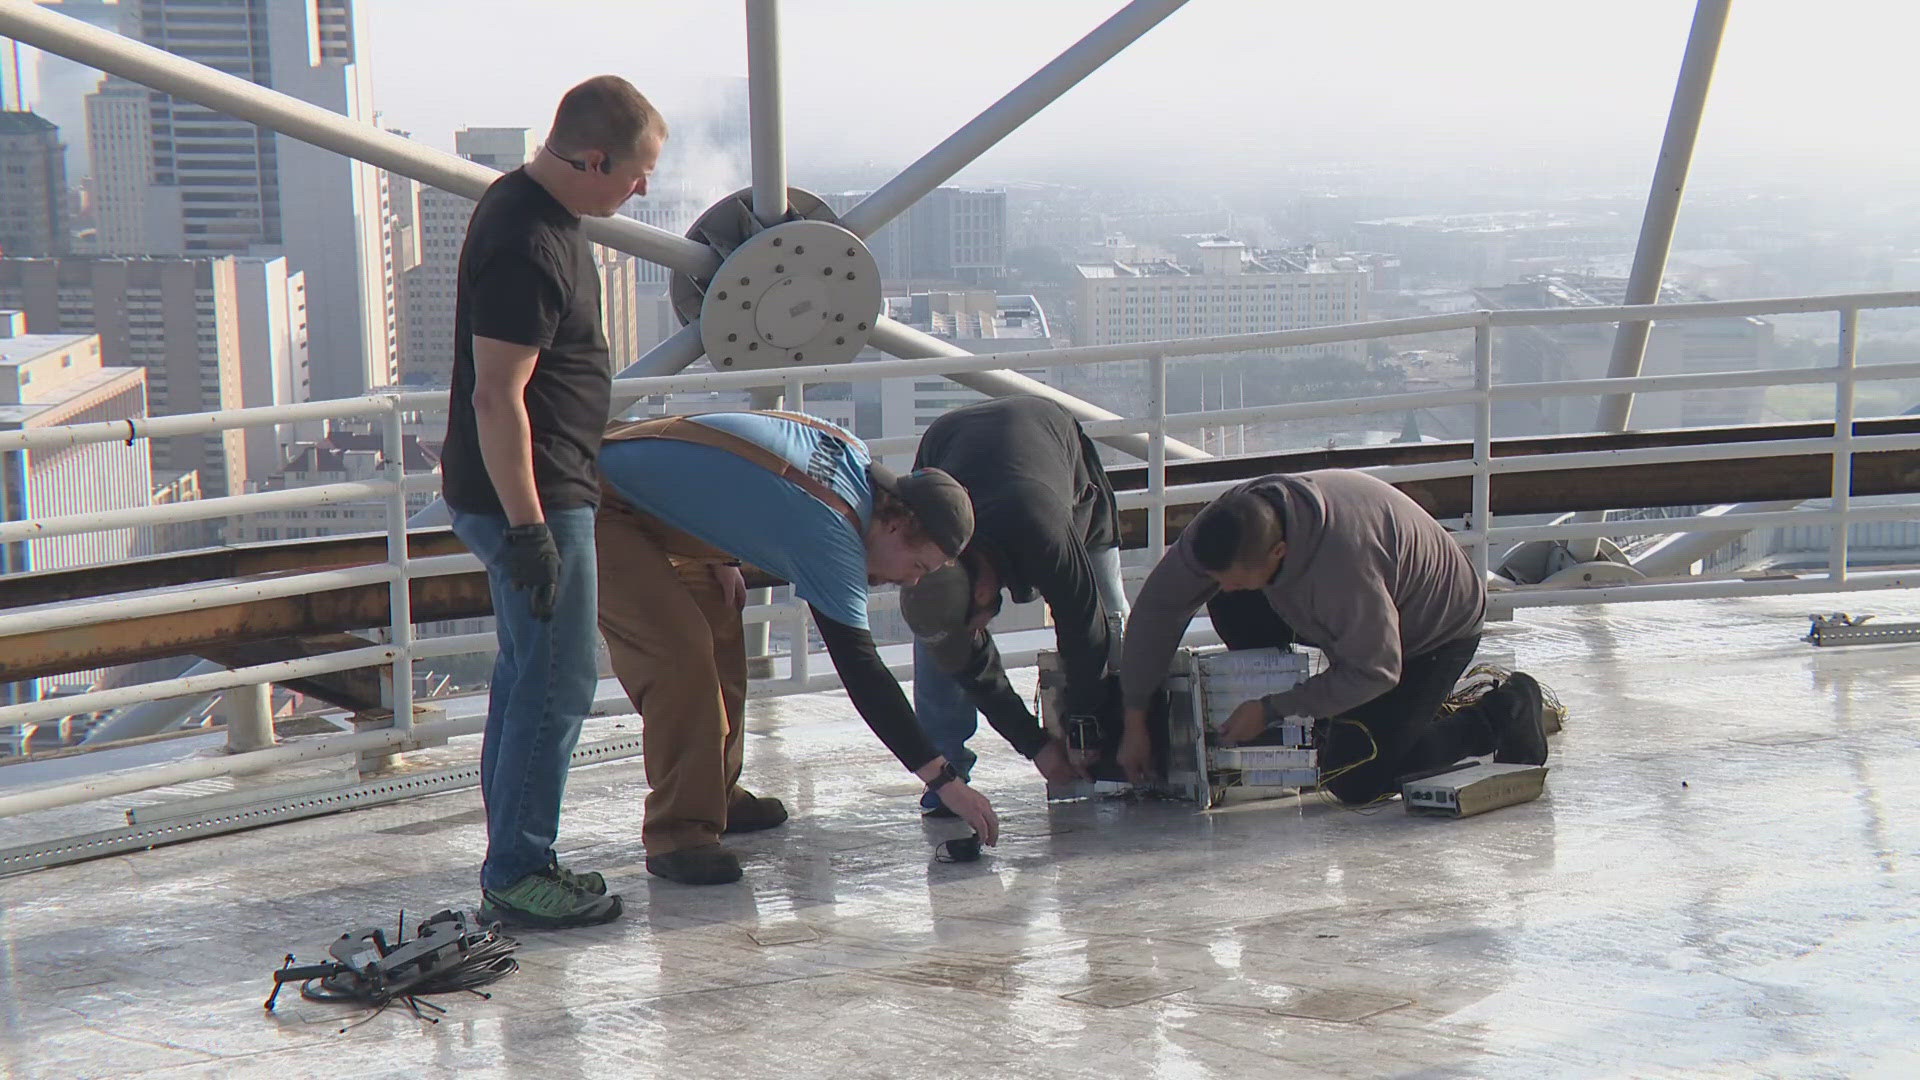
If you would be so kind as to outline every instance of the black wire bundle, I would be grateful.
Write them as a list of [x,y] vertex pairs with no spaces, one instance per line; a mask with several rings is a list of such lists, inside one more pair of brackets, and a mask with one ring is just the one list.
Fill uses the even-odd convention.
[[[520,969],[512,954],[520,947],[518,941],[501,933],[498,923],[489,924],[482,930],[467,931],[464,917],[452,912],[441,912],[419,928],[418,938],[426,938],[437,924],[452,922],[460,932],[456,940],[424,960],[411,972],[383,972],[370,978],[369,972],[338,962],[293,969],[291,954],[276,976],[275,998],[280,983],[303,977],[300,989],[301,997],[315,1002],[356,1004],[371,1007],[373,1011],[341,1031],[373,1019],[395,1002],[405,1005],[417,1019],[436,1024],[439,1018],[422,1013],[422,1008],[443,1015],[447,1010],[421,997],[465,992],[490,1000],[491,995],[479,990]],[[377,933],[369,937],[383,960],[400,949],[389,949]],[[396,937],[404,943],[404,911]],[[265,1007],[272,1010],[274,998],[270,996]]]

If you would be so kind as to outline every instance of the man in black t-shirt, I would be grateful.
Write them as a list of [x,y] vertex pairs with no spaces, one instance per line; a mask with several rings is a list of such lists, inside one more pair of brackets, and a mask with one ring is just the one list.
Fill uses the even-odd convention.
[[[1017,604],[1043,598],[1050,610],[1065,674],[1068,716],[1092,716],[1100,711],[1127,601],[1121,585],[1115,496],[1095,446],[1072,415],[1056,403],[1031,395],[1015,395],[952,409],[934,421],[922,436],[914,467],[943,469],[966,485],[975,506],[976,526],[971,543],[955,562],[900,590],[901,613],[914,635],[914,710],[933,745],[963,777],[969,776],[977,756],[965,746],[976,730],[978,714],[1051,781],[1065,784],[1080,772],[1063,740],[1050,736],[1010,685],[988,624],[1000,610],[1003,589]],[[942,807],[923,798],[922,808],[938,815]]]
[[598,278],[580,218],[612,215],[632,194],[643,194],[666,137],[666,125],[644,96],[622,78],[599,75],[565,94],[546,142],[531,163],[498,179],[480,199],[471,218],[458,266],[453,378],[442,463],[443,489],[456,533],[487,567],[499,642],[482,749],[481,784],[488,820],[488,850],[481,870],[482,916],[520,925],[554,928],[600,924],[618,917],[622,907],[599,873],[575,873],[559,865],[553,850],[569,759],[594,697],[597,592],[594,526],[599,487],[595,461],[610,405],[611,377]]

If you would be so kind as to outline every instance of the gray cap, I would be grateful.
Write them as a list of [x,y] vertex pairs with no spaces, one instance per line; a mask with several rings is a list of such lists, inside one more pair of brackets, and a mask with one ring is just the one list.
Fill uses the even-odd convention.
[[972,581],[963,562],[935,569],[913,584],[901,587],[899,599],[901,615],[916,638],[929,643],[937,642],[956,629],[965,630],[971,612]]
[[874,485],[900,499],[913,513],[926,533],[949,558],[956,558],[971,539],[974,526],[974,515],[969,495],[963,486],[949,474],[939,468],[923,468],[901,476],[878,462],[870,462],[868,468]]

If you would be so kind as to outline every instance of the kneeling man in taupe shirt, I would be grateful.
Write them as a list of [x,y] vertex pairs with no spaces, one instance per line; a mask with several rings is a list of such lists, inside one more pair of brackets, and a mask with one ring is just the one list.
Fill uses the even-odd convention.
[[1165,555],[1139,592],[1125,632],[1121,671],[1126,727],[1118,762],[1137,783],[1152,767],[1146,710],[1194,613],[1205,603],[1217,632],[1230,649],[1290,647],[1295,641],[1322,649],[1328,667],[1293,688],[1238,706],[1221,735],[1229,743],[1254,741],[1268,725],[1292,716],[1316,720],[1323,788],[1348,804],[1367,804],[1397,793],[1401,777],[1443,770],[1465,758],[1493,754],[1498,762],[1541,764],[1548,756],[1541,691],[1535,679],[1518,672],[1475,704],[1443,716],[1440,709],[1478,649],[1486,603],[1485,583],[1447,531],[1401,491],[1367,474],[1343,469],[1267,476],[1244,483],[1207,505]]

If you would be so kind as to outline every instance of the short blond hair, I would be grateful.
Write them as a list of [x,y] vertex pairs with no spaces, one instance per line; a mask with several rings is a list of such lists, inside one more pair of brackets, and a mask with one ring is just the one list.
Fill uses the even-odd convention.
[[560,101],[547,142],[550,149],[566,156],[597,150],[615,159],[633,155],[649,137],[665,141],[668,125],[647,98],[623,77],[603,74],[589,79],[570,89]]

